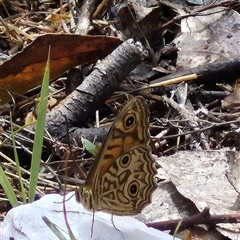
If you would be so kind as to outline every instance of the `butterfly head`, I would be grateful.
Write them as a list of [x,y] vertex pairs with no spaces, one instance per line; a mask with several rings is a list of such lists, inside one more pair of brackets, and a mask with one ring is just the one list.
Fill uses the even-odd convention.
[[81,202],[85,209],[90,210],[94,209],[93,208],[92,199],[92,195],[91,190],[88,189],[84,186],[79,186],[77,190],[76,191],[76,200],[79,202]]

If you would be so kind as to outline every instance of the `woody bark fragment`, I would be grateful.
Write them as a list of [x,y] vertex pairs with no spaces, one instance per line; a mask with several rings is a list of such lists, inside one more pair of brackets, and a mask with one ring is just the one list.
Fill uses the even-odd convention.
[[[149,54],[147,52],[140,42],[134,42],[131,38],[117,48],[98,65],[95,68],[91,74],[87,77],[80,86],[59,104],[57,108],[52,111],[47,115],[46,126],[47,129],[52,136],[63,141],[67,141],[66,137],[68,128],[84,126],[88,118],[94,115],[95,113],[104,103],[117,89],[127,75],[140,64],[141,60]],[[79,133],[80,129],[71,131],[71,136],[75,139],[81,137]],[[86,139],[89,132],[92,135],[94,129],[84,130]],[[66,120],[68,125],[66,127]]]

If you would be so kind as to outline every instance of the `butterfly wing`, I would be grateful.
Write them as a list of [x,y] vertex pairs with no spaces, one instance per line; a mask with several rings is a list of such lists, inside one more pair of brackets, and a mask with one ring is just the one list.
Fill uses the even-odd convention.
[[129,215],[139,213],[144,206],[150,202],[151,194],[156,187],[154,176],[156,173],[156,169],[154,165],[154,160],[151,156],[149,142],[150,142],[149,125],[149,113],[147,105],[143,97],[138,96],[132,99],[126,104],[114,122],[108,133],[92,166],[88,175],[84,186],[80,186],[78,191],[77,198],[87,209],[102,210],[114,213],[120,215]]
[[96,194],[95,199],[99,199],[97,205],[99,210],[104,211],[118,215],[133,215],[139,213],[151,200],[151,195],[156,188],[155,173],[156,175],[155,161],[152,156],[149,148],[144,145],[137,145],[125,152],[119,157],[102,177],[97,180],[96,191],[92,194]]
[[101,178],[104,173],[109,169],[120,155],[134,146],[138,146],[139,144],[143,144],[149,146],[150,139],[149,128],[149,113],[147,105],[143,97],[139,96],[130,100],[124,107],[115,120],[106,137],[92,166],[86,180],[85,186],[94,188],[93,185],[96,179]]

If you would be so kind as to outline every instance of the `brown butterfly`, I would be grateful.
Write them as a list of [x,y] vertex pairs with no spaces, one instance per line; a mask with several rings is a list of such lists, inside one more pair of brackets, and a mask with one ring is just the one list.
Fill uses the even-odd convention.
[[96,211],[103,211],[119,215],[133,215],[139,213],[145,206],[151,202],[151,196],[156,187],[155,177],[156,173],[155,162],[151,154],[151,149],[149,145],[150,140],[149,127],[149,111],[146,103],[143,97],[138,96],[132,99],[126,104],[117,117],[107,135],[86,179],[84,186],[79,186],[77,190],[77,201],[81,202],[86,209]]

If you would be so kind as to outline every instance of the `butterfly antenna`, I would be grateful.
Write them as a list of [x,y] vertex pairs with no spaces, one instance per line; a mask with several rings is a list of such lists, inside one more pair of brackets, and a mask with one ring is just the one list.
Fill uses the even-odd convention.
[[113,218],[113,211],[112,209],[111,217],[111,221],[113,225],[113,226],[117,231],[121,232],[116,226],[114,223]]
[[95,213],[93,208],[93,219],[92,217],[93,221],[92,219],[91,233],[91,239],[93,235],[93,231],[94,221],[94,215]]

